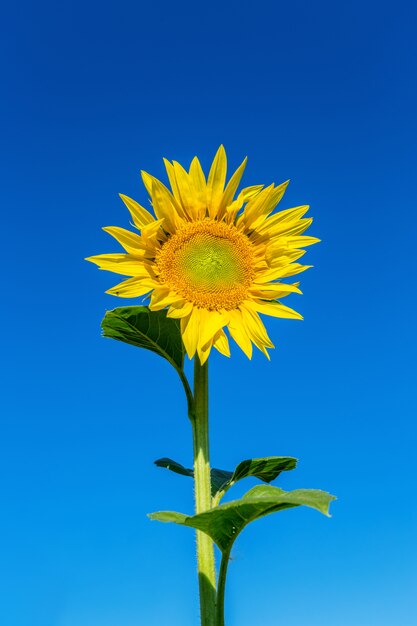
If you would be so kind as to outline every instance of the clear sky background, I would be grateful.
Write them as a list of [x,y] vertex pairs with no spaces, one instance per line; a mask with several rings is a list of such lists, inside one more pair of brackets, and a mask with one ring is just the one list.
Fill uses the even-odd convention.
[[[233,168],[248,154],[245,185],[293,180],[280,207],[310,203],[315,220],[310,232],[323,240],[305,256],[316,267],[301,276],[304,295],[286,300],[305,315],[305,322],[265,319],[276,347],[270,363],[258,352],[250,363],[234,345],[231,360],[215,355],[211,360],[211,428],[213,465],[226,469],[251,456],[290,455],[300,458],[299,468],[277,481],[282,488],[319,487],[338,495],[331,520],[311,510],[296,509],[265,518],[247,528],[235,544],[227,593],[227,626],[412,626],[417,623],[416,460],[416,146],[416,6],[414,2],[272,2],[75,2],[10,3],[2,9],[1,63],[2,67],[2,252],[5,266],[0,314],[2,331],[2,407],[0,453],[0,623],[4,626],[197,626],[198,611],[192,530],[148,521],[145,513],[162,509],[192,512],[192,481],[152,466],[156,458],[168,455],[187,465],[192,463],[191,436],[181,389],[174,370],[155,355],[99,337],[104,310],[131,303],[103,294],[118,278],[82,261],[86,255],[119,251],[117,243],[99,229],[107,224],[128,227],[128,215],[117,194],[121,192],[148,203],[138,172],[142,168],[164,178],[162,156],[188,164],[197,153],[206,169],[220,143],[224,143]],[[241,494],[254,484],[248,481],[234,493]]]

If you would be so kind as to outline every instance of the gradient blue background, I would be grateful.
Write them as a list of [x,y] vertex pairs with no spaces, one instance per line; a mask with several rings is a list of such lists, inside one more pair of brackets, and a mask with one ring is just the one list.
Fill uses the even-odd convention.
[[[416,115],[416,10],[414,2],[274,2],[146,3],[125,2],[17,3],[3,8],[2,29],[2,250],[4,274],[2,293],[2,407],[0,465],[0,623],[4,626],[197,626],[198,614],[193,535],[188,529],[148,521],[146,513],[163,508],[192,512],[192,482],[153,466],[153,460],[164,455],[191,464],[191,437],[181,390],[174,371],[154,355],[100,337],[99,323],[106,309],[129,303],[103,294],[116,278],[82,261],[84,256],[118,250],[117,244],[99,228],[105,225],[128,226],[128,215],[117,195],[118,191],[148,202],[138,172],[142,168],[164,178],[162,156],[188,163],[198,153],[206,169],[220,142],[225,144],[232,168],[249,155],[245,185],[293,180],[281,207],[310,203],[315,220],[311,233],[324,240],[305,257],[316,267],[301,277],[304,295],[287,301],[304,314],[305,322],[266,320],[276,348],[270,363],[258,352],[251,363],[234,347],[231,361],[215,355],[211,362],[211,430],[213,465],[228,469],[247,457],[278,454],[299,457],[299,469],[279,480],[284,488],[317,487],[339,495],[330,520],[310,510],[294,510],[266,518],[248,528],[235,545],[227,594],[227,626],[413,626],[416,622],[416,402],[415,384]],[[236,494],[252,486],[249,480]]]

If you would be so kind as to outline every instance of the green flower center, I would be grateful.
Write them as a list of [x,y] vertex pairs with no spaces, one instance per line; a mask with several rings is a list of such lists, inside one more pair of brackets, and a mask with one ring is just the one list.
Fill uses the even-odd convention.
[[178,253],[178,266],[182,268],[189,281],[194,284],[195,288],[201,290],[216,291],[223,288],[229,288],[241,284],[244,274],[244,270],[232,243],[225,239],[221,239],[207,234],[200,234],[194,236]]

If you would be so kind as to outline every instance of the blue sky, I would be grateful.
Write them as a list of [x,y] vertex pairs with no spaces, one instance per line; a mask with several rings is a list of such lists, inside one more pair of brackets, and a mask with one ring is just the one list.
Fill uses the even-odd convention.
[[[416,623],[416,430],[415,356],[416,106],[415,4],[411,2],[260,2],[166,3],[16,3],[4,8],[2,23],[2,155],[3,253],[8,265],[0,312],[3,335],[0,481],[0,623],[5,626],[195,626],[199,621],[192,530],[150,522],[145,514],[161,508],[192,512],[192,482],[153,466],[154,459],[168,455],[185,464],[191,464],[191,436],[180,385],[168,365],[153,355],[100,337],[99,323],[106,309],[129,303],[104,294],[115,278],[82,261],[86,255],[118,251],[117,244],[99,229],[106,225],[128,226],[128,215],[117,195],[120,191],[146,204],[139,169],[163,177],[162,156],[188,164],[197,153],[206,169],[219,144],[224,142],[232,168],[248,155],[245,185],[292,180],[281,207],[310,203],[315,220],[310,232],[323,240],[305,257],[316,267],[301,276],[304,294],[290,301],[306,318],[301,322],[267,319],[268,331],[277,347],[270,363],[257,353],[251,363],[235,348],[231,360],[215,355],[211,360],[211,432],[213,465],[228,469],[247,457],[279,454],[299,457],[299,468],[277,482],[282,488],[316,487],[338,495],[330,520],[311,510],[291,510],[264,519],[246,529],[235,545],[227,593],[227,626],[411,626]],[[253,485],[249,480],[236,495]]]

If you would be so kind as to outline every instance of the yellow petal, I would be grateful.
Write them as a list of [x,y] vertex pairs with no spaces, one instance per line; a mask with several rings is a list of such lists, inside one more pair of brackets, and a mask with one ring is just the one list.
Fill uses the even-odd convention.
[[306,236],[292,236],[287,238],[287,242],[289,247],[294,248],[299,248],[306,247],[312,245],[321,241],[320,239],[314,237]]
[[228,329],[231,336],[237,344],[242,350],[249,359],[253,358],[252,357],[252,344],[246,332],[241,312],[237,310],[233,310],[228,313],[230,313],[230,317],[228,325]]
[[261,192],[264,187],[264,185],[254,185],[245,188],[241,191],[239,195],[242,199],[243,203],[246,202]]
[[215,217],[221,202],[223,194],[226,177],[227,165],[227,160],[225,151],[223,145],[221,145],[218,150],[215,156],[209,173],[207,185],[207,204],[210,217]]
[[[158,303],[169,295],[170,291],[171,290],[167,287],[162,285],[158,285],[153,291],[151,297],[149,305],[150,310],[159,310],[158,308],[154,309],[154,304],[157,308]],[[160,307],[163,308],[165,307]]]
[[228,223],[233,223],[238,212],[242,207],[244,203],[255,196],[262,191],[264,185],[257,185],[242,189],[238,196],[226,209],[225,221]]
[[210,354],[211,350],[213,346],[213,340],[210,340],[206,345],[202,347],[199,345],[197,348],[197,352],[200,362],[202,366],[207,360]]
[[247,161],[247,156],[239,167],[234,173],[230,179],[227,185],[220,203],[218,211],[218,218],[222,217],[222,214],[232,202],[234,196],[238,187],[245,169]]
[[213,346],[223,355],[230,358],[230,349],[228,340],[224,330],[219,330],[214,339]]
[[196,156],[191,163],[189,175],[189,179],[194,191],[195,203],[200,219],[205,216],[207,205],[207,190],[205,177],[199,161]]
[[261,211],[258,211],[258,217],[252,220],[251,224],[251,228],[255,229],[264,222],[266,217],[273,211],[282,198],[289,183],[289,179],[287,181],[278,186],[274,188],[267,202]]
[[163,239],[164,237],[163,232],[161,228],[164,222],[164,218],[159,220],[155,220],[154,222],[144,226],[141,232],[141,238],[143,242],[146,247],[151,247],[156,244],[158,239]]
[[171,187],[173,195],[177,202],[177,203],[181,205],[181,196],[177,182],[173,165],[166,159],[163,159],[166,169],[167,173]]
[[132,255],[124,254],[102,254],[104,255],[99,255],[88,257],[85,260],[89,261],[97,265],[102,270],[112,271],[111,272],[128,276],[143,277],[150,276],[144,265],[142,258],[138,258]]
[[286,278],[297,274],[303,272],[312,267],[311,265],[302,265],[297,263],[294,263],[284,266],[270,269],[256,276],[257,283],[262,283],[264,284],[282,278]]
[[275,317],[291,319],[303,319],[302,315],[290,308],[276,301],[269,302],[256,300],[251,302],[249,301],[245,302],[246,307],[263,314]]
[[178,190],[180,195],[181,203],[187,215],[191,218],[198,219],[198,211],[195,206],[195,196],[193,192],[193,189],[189,175],[179,162],[173,161],[173,166]]
[[178,221],[178,215],[172,202],[171,195],[164,185],[157,179],[153,177],[152,188],[152,201],[155,213],[158,219],[164,220],[164,227],[171,233],[175,232]]
[[181,318],[181,331],[183,342],[188,356],[191,360],[196,352],[199,339],[200,321],[200,312],[197,307],[193,307],[191,314],[188,318]]
[[184,299],[176,293],[166,288],[160,287],[162,288],[155,289],[152,293],[151,300],[149,306],[150,310],[161,310],[173,304],[178,303],[184,303]]
[[148,224],[153,222],[155,218],[154,218],[152,214],[134,200],[123,194],[118,194],[128,209],[132,217],[134,223],[139,230]]
[[313,218],[307,218],[300,220],[294,224],[290,223],[282,223],[270,228],[267,233],[268,237],[272,240],[278,237],[290,237],[302,234],[313,222]]
[[203,346],[206,343],[216,335],[218,331],[228,323],[229,317],[228,312],[214,311],[208,311],[204,313],[204,318],[201,319],[201,323],[202,327],[201,332],[201,342]]
[[203,340],[203,333],[208,319],[212,312],[201,308],[199,311],[199,323],[200,329],[197,346],[197,353],[202,366],[208,358],[213,344],[213,337],[210,336],[208,341]]
[[279,224],[284,224],[282,223],[290,224],[297,223],[300,218],[302,218],[309,209],[309,205],[304,205],[302,206],[296,207],[275,213],[263,221],[261,224],[257,225],[257,230],[262,233]]
[[104,227],[103,230],[108,233],[112,236],[124,247],[126,251],[132,254],[137,254],[139,251],[139,255],[145,248],[142,240],[140,236],[127,230],[123,228],[117,227]]
[[287,246],[283,247],[281,243],[277,245],[273,244],[267,248],[265,255],[265,259],[269,267],[276,267],[280,266],[287,265],[297,260],[303,256],[306,252],[306,250],[296,250],[298,249],[289,250]]
[[134,277],[122,282],[110,289],[105,292],[111,295],[127,298],[132,298],[141,296],[146,294],[150,291],[155,287],[155,283],[151,279],[147,279],[139,278]]
[[215,347],[219,352],[225,356],[230,357],[230,352],[229,343],[226,335],[222,329],[220,329],[213,338],[203,345],[198,345],[197,351],[199,356],[200,362],[203,365],[209,357],[212,347]]
[[288,180],[283,183],[277,186],[276,186],[270,199],[269,208],[272,211],[278,204],[281,200],[288,186],[290,181]]
[[274,300],[278,298],[284,297],[292,293],[302,294],[301,290],[295,285],[286,284],[282,283],[269,283],[265,284],[257,283],[253,283],[249,291],[252,296],[256,298]]
[[142,180],[147,191],[150,197],[152,198],[152,189],[153,177],[145,171],[143,170],[142,169],[141,174]]
[[264,189],[258,194],[249,200],[242,214],[239,218],[237,225],[244,225],[249,229],[253,229],[253,224],[259,216],[264,214],[268,209],[270,199],[274,189],[274,185],[272,184]]
[[257,347],[269,358],[266,348],[273,348],[274,346],[267,334],[266,330],[257,312],[247,306],[245,301],[240,307],[245,324],[245,328],[250,338]]
[[168,317],[176,319],[180,319],[186,317],[190,315],[194,305],[190,302],[184,300],[181,302],[176,302],[172,303],[168,311],[167,316]]

